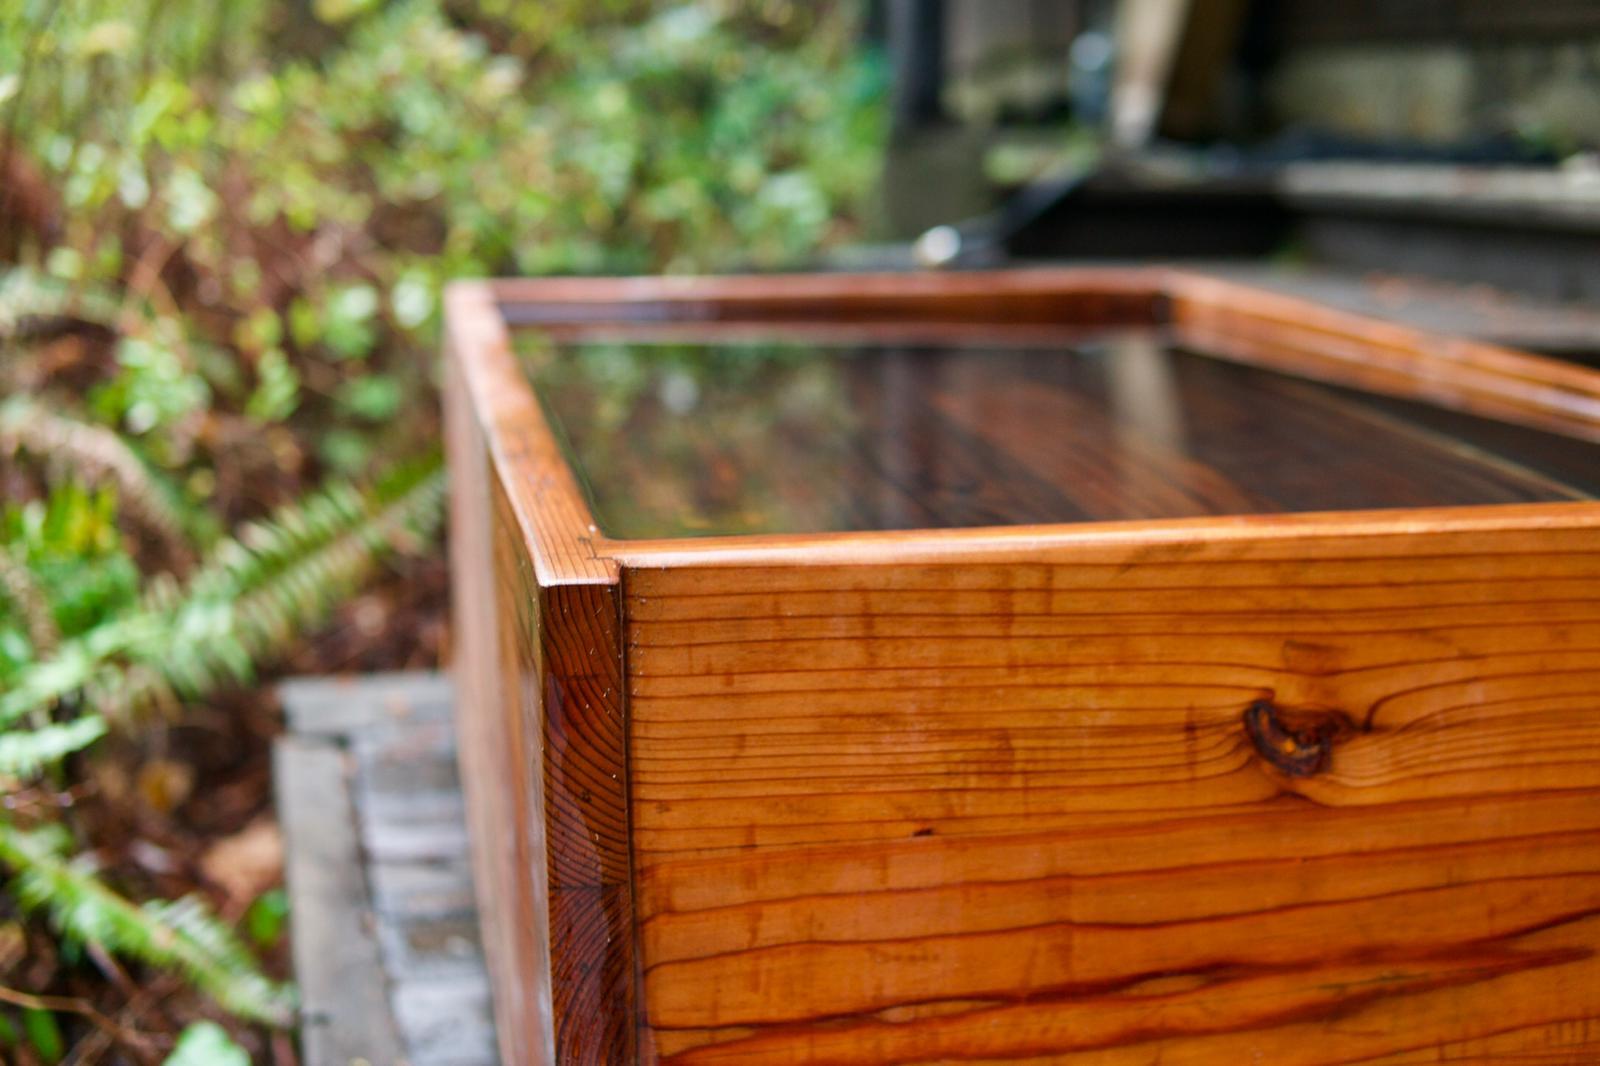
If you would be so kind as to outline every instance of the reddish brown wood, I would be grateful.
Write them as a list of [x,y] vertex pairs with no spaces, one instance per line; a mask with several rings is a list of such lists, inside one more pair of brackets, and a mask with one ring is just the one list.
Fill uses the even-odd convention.
[[[586,511],[519,381],[496,377],[494,360],[452,357],[447,376],[447,413],[453,488],[452,560],[457,572],[473,571],[455,586],[462,768],[503,1060],[521,1063],[625,1062],[635,1056],[635,956],[628,852],[619,623],[614,565],[595,560],[582,519]],[[451,292],[449,351],[504,352],[505,333],[484,288],[467,286]]]
[[1024,324],[1039,326],[1143,324],[1164,318],[1167,299],[1163,273],[1149,270],[1041,270],[981,274],[785,275],[709,277],[508,279],[489,283],[509,320],[518,325],[560,326],[587,323],[807,323]]
[[[1011,558],[976,543],[932,560],[792,564],[777,550],[626,568],[635,851],[647,1015],[667,1061],[878,1062],[1100,1055],[1113,1061],[1346,1062],[1600,1012],[1595,915],[1600,914],[1600,614],[1600,541],[1590,525],[1347,530],[1309,524],[1273,537],[1154,542],[1133,529],[1073,541],[1020,543]],[[1251,707],[1279,707],[1270,728],[1251,730]]]
[[1176,273],[1163,281],[1170,300],[1170,319],[1185,342],[1229,358],[1281,368],[1297,374],[1551,430],[1591,441],[1600,440],[1600,395],[1593,370],[1469,340],[1435,334],[1208,277]]
[[454,577],[453,622],[459,713],[457,720],[461,769],[474,861],[474,880],[480,914],[497,935],[484,938],[486,959],[496,991],[499,1037],[506,1062],[542,1062],[547,1040],[537,1024],[549,996],[542,901],[529,893],[538,883],[530,877],[526,844],[527,812],[517,805],[531,798],[515,785],[520,761],[514,754],[525,747],[516,692],[527,665],[518,662],[517,641],[530,630],[516,618],[532,605],[531,586],[518,577],[525,550],[508,542],[515,527],[504,520],[502,498],[466,384],[467,360],[454,355],[446,360],[446,432],[451,471],[451,564]]
[[543,765],[555,1056],[558,1063],[625,1062],[635,1058],[635,938],[629,851],[627,782],[618,586],[614,584],[547,585],[538,592]]
[[1600,504],[1575,502],[906,531],[622,541],[602,537],[510,350],[497,298],[520,320],[719,320],[721,329],[784,327],[822,315],[876,331],[1066,325],[1163,320],[1232,358],[1492,416],[1590,441],[1600,436],[1600,375],[1174,273],[1049,271],[1023,275],[517,282],[459,287],[450,293],[451,457],[457,480],[455,555],[463,685],[463,749],[507,1061],[858,1062],[952,1061],[1247,1062],[1596,1061],[1600,1038]]

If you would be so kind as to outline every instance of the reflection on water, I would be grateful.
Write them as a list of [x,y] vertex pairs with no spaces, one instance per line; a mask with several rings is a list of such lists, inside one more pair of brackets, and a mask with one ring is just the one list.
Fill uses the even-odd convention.
[[[1339,390],[1175,349],[1154,332],[1123,331],[1060,347],[1004,348],[966,345],[650,340],[554,342],[536,333],[519,333],[518,346],[532,380],[608,536],[628,538],[955,527],[1568,499],[1580,493],[1546,474],[1463,443],[1479,419],[1441,431]],[[1557,450],[1590,446],[1557,440]]]
[[851,528],[850,501],[837,490],[857,462],[852,454],[862,426],[852,404],[842,401],[849,383],[840,358],[816,358],[812,349],[793,346],[588,343],[563,347],[533,346],[527,357],[538,393],[584,482],[597,518],[608,535],[635,537]]

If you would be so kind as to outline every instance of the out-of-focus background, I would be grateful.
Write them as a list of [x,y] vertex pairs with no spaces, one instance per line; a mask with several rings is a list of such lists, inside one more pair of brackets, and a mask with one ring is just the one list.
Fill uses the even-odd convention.
[[449,278],[493,275],[980,267],[1059,260],[1188,260],[1329,300],[1579,359],[1600,354],[1600,256],[1600,2],[1463,0],[822,0],[0,0],[0,867],[0,1058],[22,1064],[299,1062],[268,748],[281,727],[275,676],[434,668],[448,661],[436,380],[440,292]]
[[1459,0],[1324,4],[1311,0],[1088,0],[1084,3],[947,1],[887,6],[893,133],[880,223],[896,236],[993,212],[966,242],[974,262],[992,237],[1008,257],[1246,257],[1296,265],[1450,280],[1568,300],[1594,297],[1597,283],[1591,257],[1600,191],[1600,5],[1582,0],[1525,5]]

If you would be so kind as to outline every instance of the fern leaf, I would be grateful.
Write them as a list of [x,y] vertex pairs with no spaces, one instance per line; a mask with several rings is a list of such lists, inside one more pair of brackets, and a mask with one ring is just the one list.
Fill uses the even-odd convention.
[[151,669],[138,677],[123,669],[106,670],[88,689],[88,703],[119,722],[150,706],[167,687],[185,696],[199,696],[225,683],[251,680],[255,666],[285,652],[309,628],[317,624],[369,579],[386,552],[409,539],[430,540],[442,519],[445,488],[444,473],[435,462],[393,502],[370,514],[343,514],[332,537],[310,535],[328,530],[305,530],[305,541],[315,546],[277,556],[278,565],[246,571],[237,600],[197,600],[186,604],[172,639],[161,654],[141,663]]
[[100,715],[85,715],[64,723],[52,723],[31,729],[0,732],[0,778],[22,779],[35,776],[45,767],[57,763],[67,755],[87,747],[106,733],[106,721]]
[[0,697],[0,726],[33,713],[47,713],[63,701],[82,696],[86,705],[118,723],[155,704],[171,704],[177,696],[200,696],[229,681],[249,681],[256,665],[286,650],[301,633],[323,620],[341,601],[359,589],[390,549],[431,539],[442,520],[445,484],[438,456],[402,468],[365,495],[340,485],[218,544],[184,589],[163,584],[146,597],[139,610],[104,623],[80,638],[64,642],[52,658],[26,667]]
[[291,1024],[294,1006],[293,991],[266,978],[234,934],[209,914],[198,898],[135,905],[98,880],[88,862],[63,859],[60,833],[21,830],[7,820],[0,820],[0,862],[17,872],[13,891],[26,909],[45,910],[62,934],[101,946],[110,952],[181,973],[221,1006],[243,1017],[281,1027]]
[[203,533],[202,522],[187,519],[187,511],[173,488],[154,474],[114,431],[55,413],[26,397],[15,397],[0,408],[0,454],[11,455],[24,451],[38,457],[61,474],[75,476],[90,484],[114,484],[122,511],[160,542],[168,559],[179,569],[186,569],[193,561],[190,532]]

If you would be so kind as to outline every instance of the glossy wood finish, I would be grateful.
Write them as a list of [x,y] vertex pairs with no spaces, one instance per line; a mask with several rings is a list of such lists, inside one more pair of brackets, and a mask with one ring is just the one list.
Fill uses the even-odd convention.
[[541,654],[542,764],[544,791],[555,1059],[556,1063],[625,1062],[635,1058],[634,911],[629,851],[626,749],[618,585],[589,583],[547,586],[539,591],[539,638]]
[[[539,333],[528,339],[524,359],[604,533],[615,538],[959,527],[1170,518],[1206,515],[1527,502],[1581,498],[1583,492],[1486,449],[1487,429],[1503,425],[1480,419],[1447,435],[1379,408],[1366,396],[1173,348],[1158,330],[1124,331],[1084,336],[1064,345],[905,344],[880,338],[813,339],[791,328],[782,343],[651,337],[548,343]],[[1600,467],[1600,448],[1556,437],[1563,453],[1580,453]]]
[[[899,1062],[1093,1052],[1114,1061],[1344,1061],[1587,1017],[1600,1008],[1595,951],[1600,905],[1600,538],[1590,527],[1348,535],[1308,525],[1293,537],[1149,542],[1136,535],[926,564],[629,567],[626,573],[635,856],[647,1012],[667,1062]],[[1251,720],[1262,702],[1275,709],[1267,730]]]
[[1184,342],[1200,349],[1310,377],[1394,396],[1425,400],[1446,407],[1549,430],[1592,441],[1600,440],[1600,399],[1593,370],[1467,340],[1439,335],[1320,306],[1302,299],[1257,291],[1227,281],[1176,273],[1169,277],[1170,319]]
[[[984,277],[570,281],[458,287],[450,293],[451,449],[458,495],[454,552],[465,686],[463,753],[485,899],[506,1061],[851,1062],[967,1061],[1246,1062],[1596,1061],[1600,1042],[1600,504],[1576,502],[904,531],[617,541],[602,536],[516,363],[494,301],[519,301],[511,316],[589,330],[595,319],[767,324],[833,315],[878,328],[935,325],[1024,333],[1092,323],[1091,309],[1208,333],[1206,347],[1324,379],[1440,401],[1590,441],[1600,436],[1600,381],[1594,374],[1164,273],[1046,274]],[[501,538],[496,578],[480,553]],[[548,962],[526,955],[547,928]]]
[[[458,288],[450,296],[446,393],[448,442],[453,476],[452,552],[460,704],[460,750],[487,959],[494,985],[502,1058],[517,1063],[621,1062],[635,1058],[633,916],[628,854],[625,750],[616,569],[589,551],[586,527],[572,525],[582,506],[542,438],[527,398],[495,378],[493,362],[461,355],[505,350],[506,336],[482,289]],[[526,437],[503,432],[518,424],[533,428]]]
[[[454,347],[446,361],[446,439],[451,469],[451,562],[453,582],[454,665],[461,711],[457,716],[458,744],[480,915],[491,934],[482,939],[494,989],[502,1058],[508,1062],[551,1062],[548,920],[544,878],[533,875],[544,860],[534,854],[539,796],[529,791],[531,765],[522,698],[528,680],[536,676],[534,629],[530,616],[537,603],[537,583],[528,573],[528,554],[487,451],[469,388],[469,364]],[[461,344],[459,314],[452,323],[452,344]]]
[[670,325],[718,326],[745,331],[827,323],[921,331],[924,337],[945,337],[955,330],[987,338],[1053,335],[1070,326],[1169,325],[1192,348],[1246,362],[1278,367],[1303,377],[1432,402],[1590,440],[1600,440],[1600,390],[1594,371],[1508,349],[1394,324],[1210,276],[1160,269],[1098,270],[1059,269],[979,274],[750,276],[746,277],[506,280],[492,283],[482,299],[499,301],[508,322],[551,332],[586,330],[598,323],[648,325],[653,332]]

